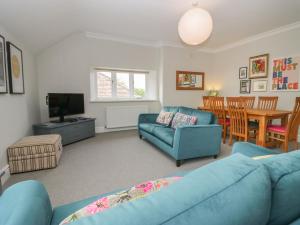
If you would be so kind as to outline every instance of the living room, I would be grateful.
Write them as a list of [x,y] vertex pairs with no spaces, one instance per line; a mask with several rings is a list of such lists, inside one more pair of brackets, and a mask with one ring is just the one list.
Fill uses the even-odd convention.
[[[300,54],[300,2],[279,0],[253,1],[200,0],[196,1],[163,1],[151,0],[96,1],[2,0],[0,4],[0,98],[1,108],[0,175],[4,193],[0,197],[0,224],[24,224],[24,217],[13,214],[12,205],[18,201],[30,201],[21,205],[25,208],[35,205],[48,209],[44,212],[37,211],[38,217],[25,224],[99,224],[147,224],[300,224],[300,199],[291,196],[299,195],[299,185],[300,155],[298,151],[299,104]],[[137,197],[92,216],[86,216],[73,222],[67,219],[79,215],[75,212],[108,194],[124,190],[146,181],[156,184],[158,178],[161,183],[171,186],[142,197]],[[231,186],[251,170],[260,171],[257,186],[246,183],[254,203],[262,207],[260,214],[250,203],[240,210],[238,202],[247,202],[243,194],[231,197],[232,203],[224,197],[225,205],[212,202],[189,214],[187,208],[173,206],[178,205],[192,206],[196,204],[181,199],[198,199],[201,203],[205,196],[212,196]],[[262,191],[254,198],[256,188],[272,189],[270,185],[282,173],[296,175],[282,180],[283,184],[291,183],[292,188],[284,190],[286,202],[279,202],[278,208],[269,202],[272,191]],[[33,148],[47,144],[54,146],[54,165],[47,167],[42,155],[23,154],[26,141]],[[52,202],[49,207],[33,198],[13,197],[14,186],[17,193],[32,196],[36,188]],[[242,134],[234,132],[236,108],[245,121]],[[56,103],[72,97],[75,104],[63,113]],[[259,109],[260,101],[265,97],[276,103],[271,109]],[[55,138],[50,140],[34,139],[44,135],[55,134]],[[189,186],[195,194],[177,191]],[[256,75],[252,65],[263,65],[260,71]],[[239,107],[251,99],[252,107]],[[76,205],[67,205],[83,199],[91,199]],[[35,160],[39,163],[39,169],[32,168]],[[230,101],[237,101],[237,107],[231,107]],[[159,210],[166,206],[166,216]],[[25,209],[18,209],[29,218]],[[211,190],[204,188],[213,185],[217,185]],[[42,219],[45,212],[48,219]],[[205,104],[206,96],[210,104]]]

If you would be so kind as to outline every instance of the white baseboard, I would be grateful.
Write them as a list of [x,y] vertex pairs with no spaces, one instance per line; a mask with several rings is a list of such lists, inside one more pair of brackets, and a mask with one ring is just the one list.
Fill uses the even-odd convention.
[[4,171],[4,174],[2,178],[1,179],[2,184],[3,184],[9,179],[10,175],[9,169],[9,165],[4,166],[1,170],[1,171]]
[[118,131],[133,130],[138,128],[135,126],[133,127],[117,128],[108,128],[110,129],[103,127],[96,127],[95,130],[96,133],[102,133],[113,132]]

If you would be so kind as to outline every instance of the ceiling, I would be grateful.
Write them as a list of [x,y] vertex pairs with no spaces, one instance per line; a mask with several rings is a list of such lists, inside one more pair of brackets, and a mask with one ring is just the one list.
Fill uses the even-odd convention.
[[[25,0],[0,0],[0,24],[35,52],[39,52],[71,34],[78,32],[90,32],[104,34],[116,37],[144,41],[148,41],[164,43],[181,43],[177,32],[177,24],[180,17],[184,12],[192,7],[193,0]],[[198,47],[215,49],[251,36],[289,24],[300,21],[300,0],[199,0],[199,6],[209,11],[212,15],[214,22],[214,30],[209,40]]]

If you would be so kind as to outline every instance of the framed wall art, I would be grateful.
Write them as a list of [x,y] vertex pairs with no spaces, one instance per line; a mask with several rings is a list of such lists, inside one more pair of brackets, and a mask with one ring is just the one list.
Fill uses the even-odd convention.
[[246,67],[240,67],[239,70],[239,79],[247,79],[247,72],[248,68]]
[[241,80],[240,83],[240,93],[243,94],[249,94],[251,91],[251,80]]
[[9,82],[10,92],[12,94],[23,94],[25,93],[24,82],[23,63],[22,50],[17,47],[11,43],[7,41],[7,57]]
[[250,79],[261,78],[267,78],[268,74],[268,68],[269,54],[263,54],[265,55],[253,56],[255,57],[250,57],[249,62],[249,77]]
[[267,85],[268,81],[266,80],[253,80],[252,83],[252,91],[255,92],[266,92],[267,90]]
[[274,59],[272,61],[272,69],[273,67],[272,75],[272,79],[271,90],[274,91],[299,91],[300,73],[300,56],[296,56],[294,57],[286,57]]
[[8,92],[7,87],[7,83],[6,66],[6,62],[5,45],[5,39],[4,37],[0,35],[0,94],[2,93],[6,93]]
[[201,72],[182,71],[176,71],[176,90],[204,90],[204,79],[205,73]]

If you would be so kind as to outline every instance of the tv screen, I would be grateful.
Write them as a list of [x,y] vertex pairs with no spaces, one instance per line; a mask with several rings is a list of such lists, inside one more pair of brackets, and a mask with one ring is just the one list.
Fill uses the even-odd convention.
[[84,112],[84,96],[83,94],[63,93],[49,93],[48,96],[49,113],[49,117],[62,117],[68,115],[83,114]]

